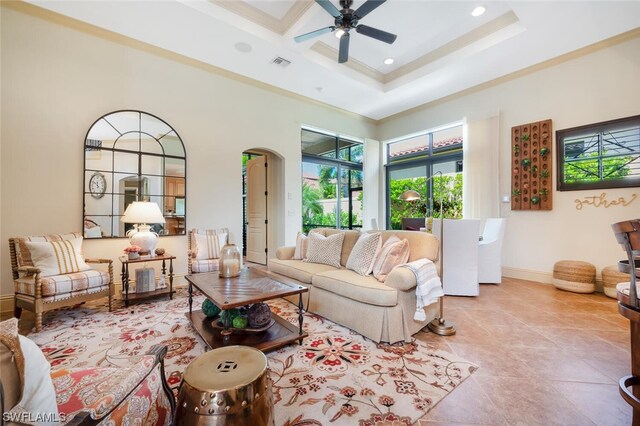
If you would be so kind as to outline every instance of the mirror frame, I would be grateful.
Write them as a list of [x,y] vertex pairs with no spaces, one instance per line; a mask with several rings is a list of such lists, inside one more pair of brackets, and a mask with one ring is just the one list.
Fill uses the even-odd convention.
[[[102,216],[108,216],[111,223],[110,234],[99,237],[84,237],[87,239],[128,238],[124,235],[114,235],[113,223],[114,217],[121,217],[121,213],[115,211],[113,199],[108,214],[86,214],[88,196],[99,199],[106,195],[125,195],[115,191],[113,185],[114,173],[129,173],[114,171],[115,155],[111,162],[110,170],[87,169],[87,154],[91,151],[107,151],[114,154],[119,152],[138,156],[137,172],[130,172],[130,178],[136,177],[140,183],[149,178],[158,176],[162,178],[162,203],[160,207],[165,218],[171,218],[165,212],[166,199],[172,197],[166,195],[166,178],[182,178],[184,182],[184,193],[180,195],[173,195],[174,199],[182,198],[184,205],[184,214],[175,217],[184,218],[179,231],[172,234],[161,233],[160,236],[173,236],[186,235],[187,199],[187,159],[185,145],[179,134],[170,124],[153,114],[138,110],[124,109],[110,112],[101,116],[90,125],[83,142],[83,198],[82,227],[84,236],[87,222],[97,223],[92,219]],[[162,153],[146,151],[140,143],[137,150],[119,149],[115,145],[121,137],[135,133],[155,140],[161,148]],[[114,140],[114,147],[102,147],[89,137],[93,129],[102,120],[109,124],[120,135]],[[138,115],[138,128],[117,128],[106,119],[111,116],[122,113],[133,113]],[[151,175],[143,173],[142,156],[161,157],[164,169],[161,175]],[[144,117],[158,121],[170,130],[157,137],[143,130],[142,125]],[[183,155],[166,154],[165,147],[160,141],[163,137],[173,133],[181,145]],[[165,159],[184,160],[184,176],[167,175]],[[101,183],[100,179],[96,179],[96,186],[104,185],[104,193],[96,195],[91,192],[90,185],[96,175],[102,176],[102,181],[106,181],[104,174],[111,175],[111,189],[107,192],[108,183]],[[141,185],[139,182],[135,200],[142,201],[148,197],[157,197],[158,195],[144,193],[140,190]],[[87,179],[88,173],[92,174],[91,179]]]

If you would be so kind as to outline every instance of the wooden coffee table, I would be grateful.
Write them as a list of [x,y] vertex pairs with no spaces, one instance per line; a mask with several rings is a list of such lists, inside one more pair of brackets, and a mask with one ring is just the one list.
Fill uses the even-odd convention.
[[[239,277],[231,278],[220,278],[218,272],[193,274],[185,276],[189,284],[189,312],[185,314],[204,341],[212,349],[229,345],[242,345],[254,347],[264,352],[279,348],[297,340],[302,344],[303,339],[309,335],[303,331],[303,312],[302,293],[307,292],[307,288],[267,270],[252,268],[244,268]],[[211,324],[215,319],[207,318],[201,310],[192,310],[194,287],[204,294],[211,301],[222,310],[226,310],[273,299],[298,294],[298,327],[272,312],[273,325],[263,331],[242,330],[232,329],[227,320],[222,329]]]

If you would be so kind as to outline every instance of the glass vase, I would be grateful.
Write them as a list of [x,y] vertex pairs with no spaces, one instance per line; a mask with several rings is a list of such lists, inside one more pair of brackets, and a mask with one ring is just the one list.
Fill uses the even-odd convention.
[[239,248],[234,244],[228,244],[222,247],[219,262],[219,276],[227,278],[239,276],[240,272],[241,264],[241,254]]

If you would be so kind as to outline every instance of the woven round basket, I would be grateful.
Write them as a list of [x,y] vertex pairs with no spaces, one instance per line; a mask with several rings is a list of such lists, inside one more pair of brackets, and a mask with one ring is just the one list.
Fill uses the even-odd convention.
[[605,267],[602,271],[603,288],[605,295],[611,298],[617,299],[617,294],[616,285],[619,283],[629,283],[630,278],[629,274],[624,273],[619,271],[617,265],[613,265]]
[[553,283],[556,288],[567,291],[579,293],[592,293],[595,291],[596,271],[595,266],[587,262],[567,260],[563,260],[555,263],[553,273]]

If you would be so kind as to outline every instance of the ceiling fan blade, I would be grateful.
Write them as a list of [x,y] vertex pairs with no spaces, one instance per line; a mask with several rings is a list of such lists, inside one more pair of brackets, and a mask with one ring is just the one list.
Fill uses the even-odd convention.
[[364,25],[359,25],[355,28],[357,32],[364,35],[386,43],[391,44],[397,39],[397,35],[390,33],[371,27]]
[[307,33],[294,37],[294,40],[299,43],[310,39],[324,34],[329,33],[335,30],[336,27],[332,26],[331,26],[320,29]]
[[349,51],[349,46],[350,36],[348,32],[346,32],[341,36],[340,41],[338,62],[343,63],[348,61]]
[[371,12],[384,3],[387,0],[368,0],[357,9],[354,13],[358,18],[362,18]]
[[332,2],[328,0],[315,0],[317,4],[318,4],[322,7],[331,15],[336,18],[342,15],[340,12]]

